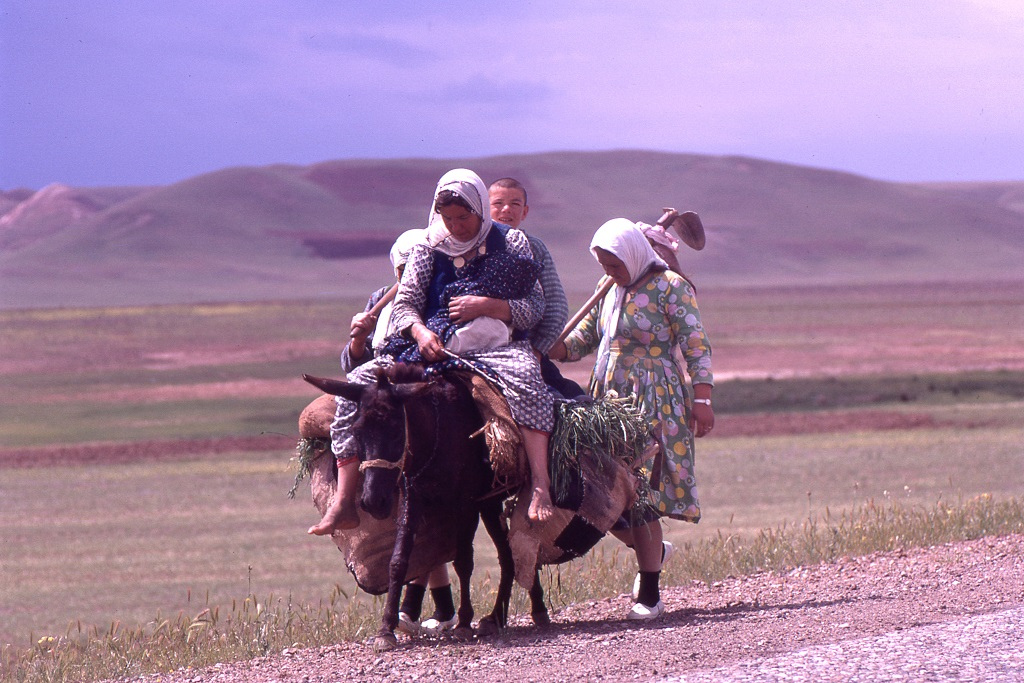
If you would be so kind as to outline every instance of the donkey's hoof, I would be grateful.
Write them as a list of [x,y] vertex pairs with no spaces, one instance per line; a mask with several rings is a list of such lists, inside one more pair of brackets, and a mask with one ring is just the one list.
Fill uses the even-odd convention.
[[474,632],[471,626],[457,626],[453,631],[454,639],[461,641],[467,641],[472,640],[474,636]]
[[496,635],[500,629],[494,617],[484,617],[479,621],[476,631],[477,635],[481,637],[490,637]]
[[392,651],[397,648],[397,639],[394,633],[390,633],[386,634],[378,634],[373,640],[372,645],[374,653],[380,653]]
[[546,611],[531,612],[531,617],[533,622],[536,626],[543,627],[549,626],[551,622],[548,612]]

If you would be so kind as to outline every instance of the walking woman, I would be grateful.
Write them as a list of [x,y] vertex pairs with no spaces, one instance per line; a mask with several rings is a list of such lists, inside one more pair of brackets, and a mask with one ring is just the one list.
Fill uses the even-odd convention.
[[[602,301],[549,354],[555,360],[576,361],[596,350],[597,354],[589,389],[591,396],[600,397],[612,390],[622,396],[635,395],[663,449],[651,465],[651,507],[641,519],[622,518],[611,532],[636,551],[640,580],[628,618],[644,620],[658,617],[664,610],[658,586],[666,543],[663,547],[661,517],[697,523],[701,515],[694,472],[694,437],[704,437],[715,426],[711,400],[713,381],[710,343],[704,331],[692,285],[657,256],[641,229],[633,222],[620,217],[602,224],[592,239],[590,250],[614,284]],[[691,377],[692,397],[684,376]]]

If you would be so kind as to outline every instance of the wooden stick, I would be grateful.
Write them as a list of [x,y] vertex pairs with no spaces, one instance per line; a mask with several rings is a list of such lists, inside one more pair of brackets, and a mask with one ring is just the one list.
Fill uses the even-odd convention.
[[399,284],[397,281],[371,309],[368,313],[373,317],[377,318],[384,307],[396,297],[399,288]]
[[556,345],[564,341],[567,336],[571,333],[576,326],[598,303],[607,294],[614,282],[609,276],[604,275],[598,284],[598,289],[594,293],[568,322],[563,330],[554,343]]

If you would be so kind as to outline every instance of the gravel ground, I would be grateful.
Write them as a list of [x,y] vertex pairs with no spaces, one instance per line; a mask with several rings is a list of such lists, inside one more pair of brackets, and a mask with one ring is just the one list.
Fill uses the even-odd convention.
[[669,678],[674,683],[766,682],[811,683],[862,681],[938,681],[949,682],[998,681],[1019,681],[1024,679],[1024,608],[1014,608],[998,612],[960,618],[938,624],[916,627],[876,636],[817,646],[760,660],[752,660]]
[[553,625],[541,630],[518,619],[498,638],[468,642],[428,638],[402,639],[397,651],[378,655],[365,643],[346,643],[324,648],[292,649],[250,661],[131,679],[147,683],[269,682],[298,683],[424,681],[544,681],[684,681],[688,683],[743,681],[1024,681],[1024,535],[1011,535],[920,549],[882,553],[779,573],[729,579],[709,586],[697,583],[662,590],[668,611],[657,621],[641,624],[623,620],[630,603],[628,596],[573,606],[553,615]]

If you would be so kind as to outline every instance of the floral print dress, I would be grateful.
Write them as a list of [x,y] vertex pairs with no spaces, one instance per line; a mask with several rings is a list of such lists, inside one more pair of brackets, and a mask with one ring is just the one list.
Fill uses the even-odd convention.
[[[697,523],[701,516],[694,470],[694,438],[689,426],[692,403],[678,357],[683,361],[692,383],[713,383],[710,343],[703,328],[693,288],[687,280],[673,271],[665,271],[655,275],[625,296],[615,338],[611,342],[610,357],[603,375],[591,377],[590,394],[598,398],[613,390],[621,396],[635,395],[663,445],[663,458],[648,465],[651,473],[651,502],[658,515]],[[613,305],[617,284],[596,309],[591,311],[565,340],[569,360],[577,360],[598,349],[603,332],[600,320],[605,307]]]

